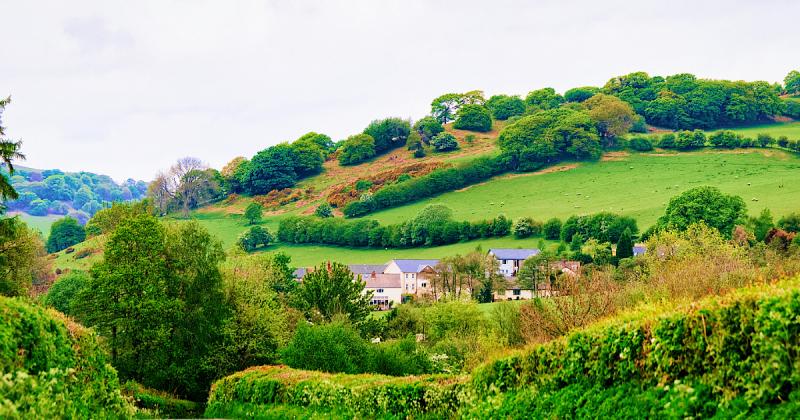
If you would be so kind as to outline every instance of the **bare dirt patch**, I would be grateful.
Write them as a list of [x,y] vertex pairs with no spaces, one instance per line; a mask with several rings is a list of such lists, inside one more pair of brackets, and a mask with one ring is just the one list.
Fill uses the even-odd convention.
[[614,152],[609,152],[605,154],[601,157],[601,161],[618,161],[625,160],[629,155],[629,153],[625,151],[612,151]]

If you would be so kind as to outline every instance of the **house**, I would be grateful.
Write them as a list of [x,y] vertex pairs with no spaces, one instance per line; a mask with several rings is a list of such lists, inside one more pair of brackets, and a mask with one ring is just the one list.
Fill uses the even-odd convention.
[[383,274],[386,264],[374,265],[376,264],[352,264],[347,266],[353,274],[360,274],[364,277],[373,273]]
[[633,255],[634,257],[638,256],[643,255],[646,253],[646,246],[642,244],[638,244],[633,246]]
[[365,284],[364,292],[372,291],[373,295],[370,303],[378,307],[379,310],[385,310],[389,309],[394,305],[402,302],[402,296],[403,292],[401,275],[397,274],[386,274],[373,272],[367,275],[354,274],[355,278],[361,277]]
[[302,281],[303,277],[307,274],[307,269],[302,267],[298,268],[293,271],[293,275],[294,279],[298,281]]
[[580,272],[581,265],[580,261],[560,260],[562,261],[557,261],[550,264],[551,270],[573,277],[577,276]]
[[515,277],[525,260],[540,253],[540,249],[512,249],[492,248],[494,249],[489,249],[488,254],[494,257],[499,263],[498,272],[503,275]]
[[439,261],[434,259],[427,260],[417,259],[398,259],[389,261],[384,270],[384,274],[400,274],[403,284],[403,294],[423,294],[430,293],[431,287],[431,281],[435,272],[435,268]]
[[508,277],[506,280],[506,286],[504,291],[496,291],[492,294],[495,301],[513,300],[528,300],[534,298],[533,289],[527,288],[519,284],[515,278]]

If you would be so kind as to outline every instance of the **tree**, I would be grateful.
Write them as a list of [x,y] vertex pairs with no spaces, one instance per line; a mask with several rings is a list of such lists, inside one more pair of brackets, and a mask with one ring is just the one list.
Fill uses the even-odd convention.
[[613,139],[625,133],[632,127],[636,115],[631,106],[618,98],[609,95],[598,93],[585,101],[584,104],[588,111],[589,116],[595,121],[598,132],[604,140],[604,144],[608,147],[613,146]]
[[268,246],[273,241],[273,237],[268,230],[260,226],[253,226],[240,236],[237,241],[239,248],[246,252],[251,252],[259,248]]
[[444,131],[444,128],[440,122],[435,118],[430,116],[426,116],[418,121],[414,124],[413,129],[421,136],[421,140],[426,143],[430,143],[431,139],[440,133]]
[[513,229],[515,237],[521,239],[540,234],[542,229],[542,224],[535,222],[532,218],[528,217],[523,217],[518,219],[514,225]]
[[338,321],[328,324],[316,325],[300,324],[294,336],[282,353],[283,358],[288,365],[296,369],[315,370],[327,372],[339,372],[353,374],[374,371],[374,361],[370,344],[360,336],[357,329],[345,322]]
[[290,144],[290,146],[294,153],[295,161],[295,171],[299,177],[304,177],[321,172],[325,157],[325,153],[315,141],[311,138],[303,140],[298,140]]
[[351,165],[360,163],[376,155],[374,138],[366,134],[358,134],[348,137],[339,148],[339,156],[338,158],[341,165]]
[[331,206],[328,202],[322,202],[315,210],[315,214],[317,217],[324,218],[328,218],[333,217],[333,210]]
[[325,157],[334,150],[335,146],[331,138],[327,135],[319,133],[314,132],[310,132],[305,134],[292,143],[311,143],[316,145],[323,153]]
[[554,282],[558,273],[553,267],[553,263],[557,261],[557,257],[549,252],[543,250],[540,253],[525,260],[522,265],[518,273],[518,278],[520,285],[528,289],[534,290],[534,297],[539,297],[538,292],[541,286],[546,286]]
[[[184,217],[188,217],[189,210],[217,197],[220,193],[219,178],[215,172],[197,158],[186,157],[178,160],[168,171],[157,174],[156,179],[149,185],[147,195],[159,211],[163,214],[173,210],[181,209]],[[91,207],[86,209],[88,213],[93,214]],[[92,201],[86,203],[91,206]]]
[[105,247],[103,260],[92,268],[89,282],[79,295],[76,311],[83,322],[107,337],[112,363],[123,378],[134,379],[146,386],[175,391],[180,395],[197,398],[207,393],[209,381],[214,377],[213,368],[205,363],[220,340],[220,330],[227,313],[222,293],[219,263],[224,257],[221,244],[196,222],[181,223],[165,228],[152,216],[139,216],[122,222],[114,232]]
[[534,110],[546,110],[558,108],[564,101],[564,98],[560,95],[556,93],[554,89],[550,87],[532,91],[526,96],[525,103]]
[[600,142],[594,122],[586,112],[562,108],[538,112],[532,115],[526,116],[505,127],[501,132],[498,139],[498,143],[503,154],[513,168],[523,171],[535,170],[564,158],[591,159],[599,158],[601,151]]
[[784,231],[796,233],[800,233],[800,213],[790,213],[780,218],[777,223],[777,226]]
[[292,148],[284,144],[271,147],[263,150],[257,153],[248,164],[248,171],[245,177],[245,188],[250,194],[257,195],[266,194],[273,190],[278,190],[294,186],[297,176],[295,169],[296,161],[296,156]]
[[482,132],[487,132],[491,130],[492,126],[492,121],[491,114],[487,108],[481,105],[471,104],[466,104],[459,108],[453,128],[466,130],[470,130]]
[[37,283],[47,278],[51,271],[44,247],[39,232],[31,229],[16,217],[0,219],[0,295],[9,296],[27,296],[33,283]]
[[551,218],[545,222],[542,229],[543,231],[544,238],[548,240],[557,240],[560,238],[562,227],[562,223],[560,219],[556,218]]
[[489,109],[493,117],[498,120],[506,120],[513,116],[523,115],[525,112],[525,101],[517,96],[499,95],[494,95],[485,104],[487,109]]
[[730,238],[734,227],[742,222],[746,214],[746,206],[741,197],[725,194],[715,187],[702,186],[690,189],[670,200],[664,215],[659,218],[657,224],[658,228],[674,229],[683,231],[693,224],[703,222],[708,226],[716,229],[725,237]]
[[626,228],[620,236],[617,242],[616,253],[617,259],[628,258],[633,257],[633,248],[632,233],[630,229]]
[[601,88],[593,87],[580,87],[571,89],[566,91],[564,95],[564,99],[568,102],[583,102],[590,98],[599,92]]
[[653,145],[650,139],[645,137],[632,137],[628,143],[628,147],[634,150],[639,151],[649,151],[653,150]]
[[248,222],[248,224],[256,224],[261,222],[263,213],[263,206],[256,202],[252,202],[246,207],[244,215]]
[[784,80],[784,89],[786,93],[794,95],[796,94],[800,94],[800,73],[796,70],[791,70],[787,75]]
[[50,286],[44,300],[44,303],[67,315],[74,315],[73,310],[74,304],[76,298],[86,286],[89,281],[89,277],[88,273],[81,271],[72,271],[60,277]]
[[437,135],[432,139],[431,143],[436,151],[440,152],[444,152],[458,149],[459,145],[455,137],[451,134],[446,132],[442,132]]
[[115,202],[109,207],[100,210],[93,215],[86,223],[85,230],[87,236],[94,236],[113,232],[121,222],[141,215],[148,215],[153,214],[155,210],[149,200],[143,200],[138,202],[122,203]]
[[365,282],[359,277],[354,280],[354,276],[347,266],[336,262],[330,262],[322,266],[316,267],[309,273],[304,276],[303,281],[294,294],[296,307],[303,311],[308,319],[315,320],[331,321],[337,314],[346,316],[353,325],[358,325],[366,320],[372,309],[370,302],[372,298],[372,291],[364,292]]
[[449,93],[440,96],[433,100],[431,104],[431,115],[441,124],[445,124],[455,119],[455,115],[462,103],[462,95],[454,93]]
[[375,153],[380,153],[405,145],[407,139],[411,130],[409,121],[403,120],[399,118],[387,118],[385,119],[372,121],[368,127],[364,130],[364,134],[371,136],[374,140],[374,145]]
[[0,215],[5,209],[5,202],[9,200],[13,200],[18,198],[18,194],[11,184],[9,177],[13,175],[15,171],[13,164],[13,160],[25,160],[25,156],[19,152],[23,142],[9,140],[5,138],[5,127],[2,126],[2,115],[7,105],[11,102],[11,98],[10,97],[0,100],[0,168],[6,167],[8,171],[8,176],[4,173],[0,173]]
[[772,215],[769,209],[765,208],[760,213],[758,217],[752,218],[749,219],[749,224],[752,229],[754,236],[757,241],[764,241],[771,229],[773,229],[775,225]]
[[48,253],[55,253],[81,242],[85,240],[86,234],[83,226],[81,226],[77,220],[71,217],[65,217],[52,224],[46,247]]

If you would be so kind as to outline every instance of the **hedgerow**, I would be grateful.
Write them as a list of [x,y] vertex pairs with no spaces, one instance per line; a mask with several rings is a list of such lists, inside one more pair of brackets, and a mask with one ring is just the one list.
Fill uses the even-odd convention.
[[556,417],[592,417],[608,415],[638,417],[707,417],[717,415],[725,417],[738,413],[768,416],[772,413],[797,412],[800,407],[800,375],[795,367],[800,360],[800,291],[771,288],[768,294],[751,290],[693,306],[686,312],[675,312],[653,318],[630,319],[577,332],[568,337],[486,365],[474,372],[471,385],[480,402],[471,408],[470,416],[511,417],[544,413]]
[[203,406],[195,402],[181,399],[164,392],[147,388],[133,381],[126,381],[121,388],[123,394],[132,398],[136,406],[146,413],[153,417],[190,418],[195,418],[200,416],[203,411]]
[[3,373],[0,379],[0,418],[130,418],[134,413],[134,408],[121,394],[116,371],[106,361],[106,357],[93,333],[57,312],[32,305],[20,299],[0,297],[0,367]]
[[329,374],[320,372],[296,370],[283,366],[265,366],[252,368],[219,380],[212,387],[205,415],[209,417],[223,417],[249,411],[260,415],[276,405],[284,405],[333,410],[340,416],[351,417],[358,415],[372,417],[396,416],[400,417],[438,414],[445,416],[455,413],[463,398],[464,377],[424,376],[391,377],[380,375],[363,375]]

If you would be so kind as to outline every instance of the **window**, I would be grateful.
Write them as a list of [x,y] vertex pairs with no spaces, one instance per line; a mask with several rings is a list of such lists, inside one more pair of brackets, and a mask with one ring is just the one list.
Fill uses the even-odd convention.
[[380,288],[378,290],[377,288],[377,293],[384,293],[384,289]]
[[519,289],[513,289],[513,294],[514,296],[518,296],[521,295],[521,290]]
[[424,288],[427,287],[427,283],[425,282],[423,282],[419,285]]
[[407,273],[405,273],[405,278],[409,278],[409,274]]

